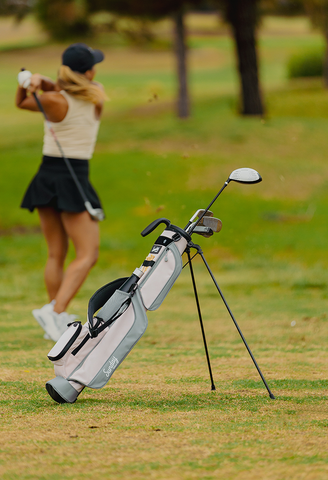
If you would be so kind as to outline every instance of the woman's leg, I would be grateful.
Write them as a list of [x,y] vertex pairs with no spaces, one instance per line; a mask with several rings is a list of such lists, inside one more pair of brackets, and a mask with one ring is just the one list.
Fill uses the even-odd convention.
[[89,272],[96,262],[98,258],[99,248],[99,224],[91,218],[87,211],[78,213],[61,212],[61,220],[66,233],[73,243],[76,253],[76,258],[71,262],[67,268],[59,289],[55,297],[56,302],[53,310],[58,313],[65,311],[68,305],[83,283]]
[[68,236],[64,228],[60,213],[50,207],[42,207],[38,208],[38,213],[40,218],[41,228],[47,243],[48,249],[48,257],[45,269],[44,276],[46,287],[50,301],[55,298],[62,283],[64,275],[64,264],[68,249]]

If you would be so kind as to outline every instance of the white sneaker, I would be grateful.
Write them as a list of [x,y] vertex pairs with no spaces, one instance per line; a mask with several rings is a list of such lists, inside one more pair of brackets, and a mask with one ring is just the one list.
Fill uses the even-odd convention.
[[32,311],[33,315],[45,332],[44,338],[53,340],[53,341],[57,342],[62,335],[66,330],[69,323],[73,323],[78,316],[74,315],[70,315],[66,312],[58,313],[53,311],[54,301],[49,304],[45,305],[40,309],[36,309]]
[[[59,315],[55,312],[47,310],[43,310],[45,311],[41,311],[37,312],[37,320],[44,330],[48,337],[52,340],[56,342],[61,336],[62,332],[59,328],[56,321],[56,317]],[[33,314],[36,318],[36,316],[33,311]]]
[[42,317],[42,314],[45,312],[52,312],[54,307],[55,302],[54,300],[50,303],[45,305],[39,309],[34,309],[32,312],[32,313],[34,317],[42,328],[45,330],[45,326],[44,321]]

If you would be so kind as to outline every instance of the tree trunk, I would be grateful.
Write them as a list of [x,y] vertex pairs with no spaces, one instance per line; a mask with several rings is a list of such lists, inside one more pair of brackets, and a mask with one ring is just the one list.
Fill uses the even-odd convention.
[[190,103],[188,90],[187,75],[187,61],[186,59],[187,53],[185,37],[185,31],[183,11],[179,11],[178,13],[174,15],[174,29],[175,49],[177,64],[178,86],[178,93],[177,106],[178,116],[181,118],[187,118],[190,113]]
[[264,111],[259,84],[256,40],[255,36],[257,17],[257,8],[258,0],[228,0],[228,5],[227,16],[232,28],[236,49],[239,73],[241,85],[241,102],[242,100],[241,113],[244,115],[263,115]]

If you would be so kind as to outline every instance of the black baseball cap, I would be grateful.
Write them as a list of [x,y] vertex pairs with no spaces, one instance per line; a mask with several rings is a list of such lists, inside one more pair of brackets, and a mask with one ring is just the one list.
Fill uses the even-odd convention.
[[104,59],[104,54],[99,50],[93,49],[85,44],[83,43],[76,43],[71,45],[63,52],[62,57],[62,64],[69,67],[73,71],[81,73],[85,73],[87,70],[91,70],[94,65],[103,61]]

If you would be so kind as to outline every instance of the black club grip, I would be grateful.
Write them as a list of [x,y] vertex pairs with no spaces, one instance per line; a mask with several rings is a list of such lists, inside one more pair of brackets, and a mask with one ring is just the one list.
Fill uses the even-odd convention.
[[170,226],[170,222],[168,219],[164,218],[160,218],[155,220],[144,229],[141,233],[142,236],[144,237],[151,233],[152,232],[162,223],[163,223],[168,227]]

